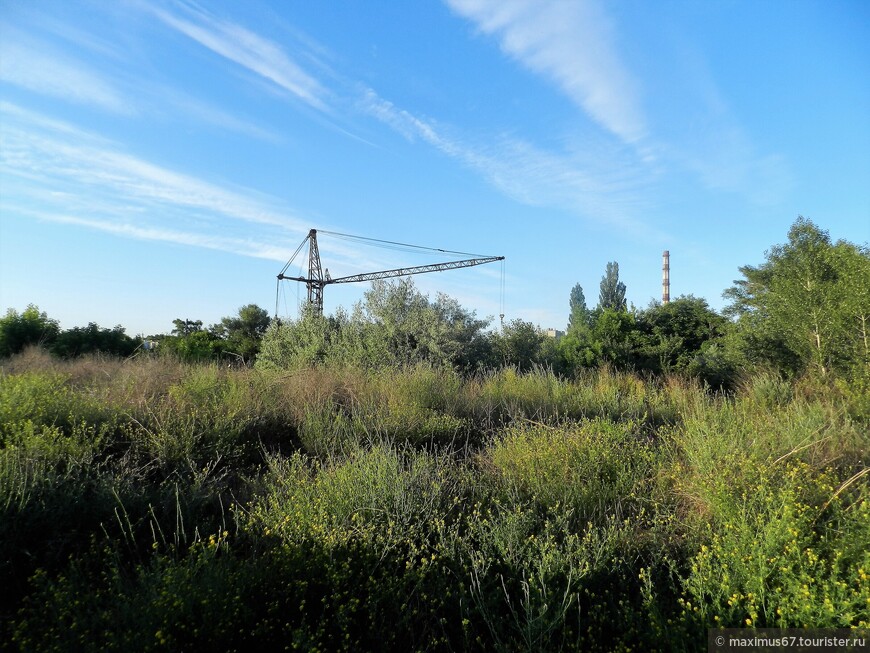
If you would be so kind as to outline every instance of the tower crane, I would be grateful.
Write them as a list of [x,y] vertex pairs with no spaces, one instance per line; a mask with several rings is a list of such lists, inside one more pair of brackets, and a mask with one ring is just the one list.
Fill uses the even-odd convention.
[[[329,274],[328,269],[323,273],[317,240],[317,230],[312,228],[277,277],[279,285],[282,279],[306,283],[309,304],[318,315],[323,313],[323,295],[325,287],[332,284],[363,282],[440,271],[469,267],[504,260],[504,256],[488,256],[424,265],[365,273],[333,278]],[[309,244],[308,265],[308,277],[290,276],[284,274],[307,242]],[[374,239],[362,239],[398,245],[403,245],[389,241],[378,241]],[[351,237],[345,234],[332,234],[339,236]],[[422,249],[434,249],[415,246],[410,246]],[[446,250],[434,250],[446,253]]]

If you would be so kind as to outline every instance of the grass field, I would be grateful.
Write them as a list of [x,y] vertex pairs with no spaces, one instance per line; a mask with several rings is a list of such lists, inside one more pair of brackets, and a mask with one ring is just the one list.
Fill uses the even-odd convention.
[[678,377],[655,380],[600,369],[568,382],[543,369],[522,374],[509,369],[469,378],[425,366],[376,372],[353,369],[317,369],[287,373],[182,364],[164,357],[129,360],[86,358],[63,363],[34,349],[2,363],[0,399],[0,640],[21,651],[158,650],[454,651],[699,650],[710,626],[870,627],[870,433],[859,395],[807,380],[790,383],[764,372],[745,379],[733,396],[717,395]]

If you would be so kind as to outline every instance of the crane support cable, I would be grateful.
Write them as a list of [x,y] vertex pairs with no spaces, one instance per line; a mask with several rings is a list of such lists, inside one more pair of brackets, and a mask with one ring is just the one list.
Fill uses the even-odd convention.
[[303,240],[285,265],[282,269],[279,275],[279,280],[285,271],[286,272],[296,257],[310,238],[310,233]]
[[390,245],[434,252],[484,258],[490,258],[489,256],[481,254],[457,251],[398,242],[340,233],[336,232],[322,230],[318,230],[318,234],[326,234],[346,239],[359,240],[386,245]]

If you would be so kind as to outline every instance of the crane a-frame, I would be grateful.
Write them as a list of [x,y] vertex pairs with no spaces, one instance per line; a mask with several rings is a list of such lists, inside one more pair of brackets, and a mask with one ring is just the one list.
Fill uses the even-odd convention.
[[[322,268],[317,239],[317,230],[312,228],[277,277],[279,285],[282,279],[306,283],[308,294],[308,303],[317,314],[323,314],[323,294],[325,286],[332,284],[361,282],[469,267],[504,260],[504,256],[490,256],[467,259],[366,273],[334,278],[330,277],[328,270],[324,273]],[[284,274],[307,241],[309,245],[308,266],[308,277],[288,276]],[[347,236],[343,233],[334,235]]]

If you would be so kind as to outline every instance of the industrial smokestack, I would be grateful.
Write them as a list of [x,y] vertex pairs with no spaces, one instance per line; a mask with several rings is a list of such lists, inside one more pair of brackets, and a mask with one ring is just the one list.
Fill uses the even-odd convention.
[[662,278],[662,304],[668,304],[670,300],[670,290],[669,267],[669,251],[665,250],[663,253]]

